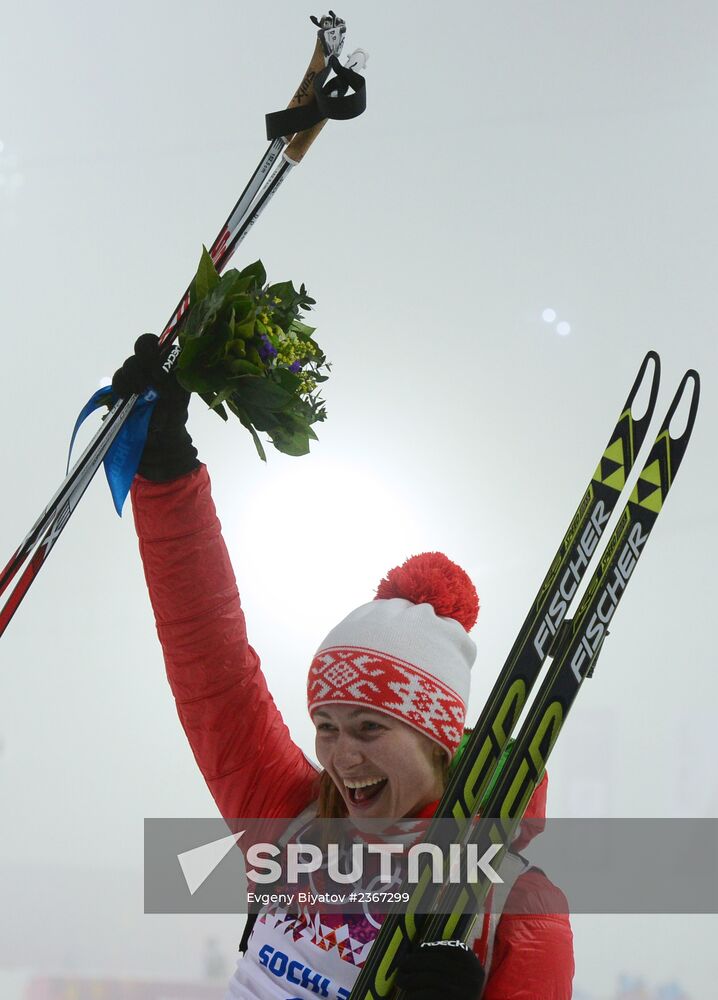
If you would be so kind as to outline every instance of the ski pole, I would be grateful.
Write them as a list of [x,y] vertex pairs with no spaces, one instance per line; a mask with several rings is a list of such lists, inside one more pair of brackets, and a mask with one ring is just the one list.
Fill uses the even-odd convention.
[[[273,140],[254,172],[238,201],[214,242],[210,252],[217,268],[221,271],[255,222],[290,168],[300,161],[325,123],[326,118],[302,134],[295,135],[288,143],[282,137]],[[74,482],[74,478],[92,457],[102,459],[106,452],[96,453],[98,435],[89,444],[71,472],[48,504],[0,575],[0,596],[27,558],[30,551],[67,495]],[[162,332],[163,343],[175,339],[172,335],[189,305],[189,286]],[[305,81],[312,79],[322,48],[319,41],[303,82],[288,107],[293,108],[307,91]],[[254,207],[252,203],[274,162],[285,145],[287,159],[271,177]],[[117,403],[108,415],[100,432],[103,436],[117,415],[123,423],[129,413]],[[351,69],[366,63],[366,54],[360,49],[349,58],[347,65]],[[96,472],[93,465],[91,476]]]
[[[292,137],[275,137],[260,161],[236,204],[212,245],[210,253],[218,270],[222,270],[276,191],[291,167],[298,164],[328,119],[324,119],[307,130]],[[64,499],[73,482],[73,478],[93,455],[97,439],[93,439],[66,479],[48,504],[0,575],[0,595],[4,592]],[[320,27],[314,53],[303,79],[288,107],[289,112],[301,107],[311,93],[310,83],[317,78],[328,60],[336,57],[343,40],[343,34],[337,32],[337,24],[343,26],[342,20],[333,15],[320,21],[313,19]],[[166,342],[189,306],[189,287],[175,309],[162,334],[162,341]],[[364,50],[358,50],[347,59],[346,69],[351,72],[364,67],[367,58]],[[252,210],[252,204],[260,191],[272,166],[284,148],[286,159],[270,178]],[[119,412],[119,407],[116,413],[114,408],[107,417],[102,432],[106,431]],[[124,423],[126,414],[123,408],[120,417]]]
[[[127,400],[117,400],[93,438],[0,575],[0,595],[4,592],[32,553],[32,560],[0,613],[0,636],[7,626],[103,460],[109,448],[139,398],[134,396]],[[269,170],[285,145],[285,138],[274,138],[212,246],[217,270],[224,268],[251,225],[242,225],[248,221],[253,224],[278,185],[276,175],[270,185],[270,194],[263,200],[261,195],[253,211],[252,204]],[[338,31],[337,24],[343,27],[344,23],[333,15],[322,20],[314,52],[307,71],[290,104],[290,109],[312,101],[313,93],[310,84],[326,67],[329,58],[338,54],[343,44],[344,30]],[[159,342],[170,345],[179,332],[179,325],[189,305],[189,286],[163,331]],[[308,131],[313,133],[294,147],[298,162],[307,150],[325,122],[320,122]],[[179,354],[179,348],[173,347],[168,350],[164,363],[167,371],[171,370]],[[295,135],[286,145],[289,150],[296,137]]]
[[[221,270],[220,262],[228,246],[235,246],[234,241],[237,231],[248,214],[250,207],[273,165],[285,146],[285,139],[279,138],[272,141],[256,168],[230,215],[216,238],[209,251],[217,269]],[[177,325],[189,306],[189,287],[188,287],[163,331],[161,340],[165,340],[169,334]]]
[[[231,243],[224,246],[216,258],[210,250],[210,254],[218,271],[222,269],[264,210],[292,169],[300,164],[310,147],[326,124],[329,119],[324,118],[303,132],[298,132],[287,142],[281,155],[283,161],[278,164],[264,186],[257,190],[257,200],[241,221],[237,222],[236,233]],[[344,69],[355,75],[366,67],[367,53],[362,49],[358,49],[347,58]]]

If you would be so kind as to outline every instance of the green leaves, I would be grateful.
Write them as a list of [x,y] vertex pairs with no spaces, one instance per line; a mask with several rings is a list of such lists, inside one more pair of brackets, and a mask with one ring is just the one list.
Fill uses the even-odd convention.
[[185,388],[196,393],[226,421],[230,410],[249,431],[262,461],[267,455],[257,432],[266,432],[276,449],[288,455],[308,454],[310,440],[317,440],[310,425],[327,417],[317,386],[328,378],[321,372],[330,368],[313,335],[316,329],[303,323],[300,309],[308,309],[315,304],[302,283],[298,292],[290,280],[267,286],[267,275],[260,260],[239,271],[233,268],[220,277],[208,252],[204,246],[197,271],[190,288],[190,308],[179,335],[181,351],[176,370],[178,379]]
[[220,279],[210,255],[205,246],[203,245],[202,253],[196,275],[190,287],[190,303],[192,304],[206,297],[209,292],[218,284]]

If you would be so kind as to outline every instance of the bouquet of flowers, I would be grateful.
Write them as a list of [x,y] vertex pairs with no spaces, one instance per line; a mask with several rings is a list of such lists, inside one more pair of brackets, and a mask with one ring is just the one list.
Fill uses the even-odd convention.
[[182,387],[197,394],[226,421],[228,408],[250,432],[261,460],[267,460],[258,432],[265,432],[279,452],[291,455],[307,455],[310,440],[317,440],[311,425],[326,418],[326,411],[318,386],[328,379],[329,363],[312,335],[315,329],[302,323],[302,312],[315,304],[302,283],[298,292],[290,281],[268,285],[266,273],[260,260],[240,270],[232,269],[220,277],[205,247],[190,289],[190,309],[179,335],[181,351],[175,371]]

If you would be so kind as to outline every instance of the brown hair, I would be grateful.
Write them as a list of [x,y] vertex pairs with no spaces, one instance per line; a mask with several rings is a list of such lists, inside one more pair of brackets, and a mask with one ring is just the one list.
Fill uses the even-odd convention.
[[[317,817],[323,819],[339,819],[347,817],[347,809],[342,795],[327,771],[322,771],[319,780],[319,790],[317,812]],[[435,766],[441,775],[442,790],[446,787],[449,773],[450,759],[442,748],[432,742],[432,755]]]

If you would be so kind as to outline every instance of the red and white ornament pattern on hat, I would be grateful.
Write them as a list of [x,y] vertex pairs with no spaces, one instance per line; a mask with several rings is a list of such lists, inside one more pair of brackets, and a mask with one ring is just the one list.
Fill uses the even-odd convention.
[[337,703],[365,706],[383,712],[415,728],[442,746],[452,756],[463,734],[475,646],[467,634],[477,619],[479,603],[475,588],[466,573],[442,553],[426,553],[411,558],[388,574],[379,586],[376,599],[354,610],[328,634],[313,658],[308,677],[308,703],[310,714],[321,705]]

